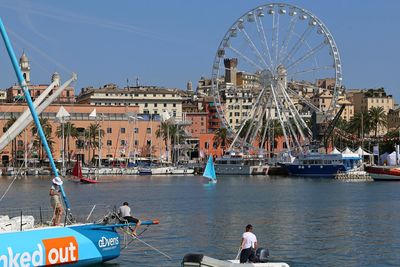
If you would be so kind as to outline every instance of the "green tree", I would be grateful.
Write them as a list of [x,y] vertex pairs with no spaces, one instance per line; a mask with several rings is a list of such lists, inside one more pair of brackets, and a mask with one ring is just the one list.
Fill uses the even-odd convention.
[[233,141],[229,134],[228,130],[224,127],[220,127],[214,134],[214,136],[213,141],[216,147],[221,147],[223,151],[224,153],[227,146]]
[[[53,152],[54,143],[55,143],[52,136],[52,127],[48,119],[46,118],[42,118],[42,117],[38,119],[42,128],[49,147],[51,152],[52,150]],[[32,134],[35,138],[35,142],[38,146],[39,152],[39,160],[43,160],[44,156],[44,149],[40,136],[38,135],[38,131],[36,125],[34,124],[31,129]]]
[[371,107],[368,112],[369,119],[371,128],[374,130],[374,136],[377,137],[378,128],[381,127],[385,127],[387,124],[387,115],[386,115],[383,107],[381,106],[377,107]]
[[[67,122],[63,124],[64,126],[64,149],[68,150],[67,151],[68,162],[70,162],[71,158],[70,141],[72,139],[77,139],[79,136],[77,129],[74,124],[70,122]],[[60,124],[57,128],[56,135],[58,138],[62,138],[62,128]]]
[[[87,141],[89,152],[90,153],[90,149],[92,149],[92,160],[93,162],[94,158],[96,148],[99,148],[99,144],[100,138],[102,138],[104,136],[104,132],[101,128],[100,130],[101,127],[99,123],[93,123],[95,124],[90,124],[88,128],[85,131],[85,136]],[[89,154],[89,157],[90,159],[90,155]],[[99,135],[100,132],[100,137]]]
[[370,118],[368,112],[364,111],[365,112],[357,112],[351,119],[348,124],[347,131],[347,132],[355,134],[357,134],[358,137],[362,138],[364,137],[366,133],[370,132],[371,127]]
[[177,160],[178,156],[175,152],[175,146],[176,144],[180,144],[182,140],[184,140],[186,134],[184,130],[176,124],[172,124],[168,122],[161,122],[161,123],[155,134],[157,138],[162,138],[165,144],[167,150],[170,151],[169,144],[171,144],[172,148],[172,161],[174,162]]

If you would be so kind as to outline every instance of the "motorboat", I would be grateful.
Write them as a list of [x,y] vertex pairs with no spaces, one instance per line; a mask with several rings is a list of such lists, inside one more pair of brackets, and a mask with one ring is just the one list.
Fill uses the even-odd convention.
[[374,180],[375,181],[400,181],[400,167],[398,166],[369,166],[365,168],[365,170]]
[[268,256],[263,257],[262,252],[267,253],[268,250],[262,248],[258,248],[256,254],[257,262],[251,263],[240,263],[239,260],[221,260],[217,259],[201,254],[186,254],[183,259],[181,266],[186,267],[245,267],[289,267],[288,263],[280,262],[269,262]]
[[227,152],[224,156],[217,158],[214,165],[215,165],[216,174],[227,175],[264,175],[268,174],[269,166],[267,160],[264,156],[260,155],[244,155],[241,153],[231,152]]
[[360,156],[356,154],[327,154],[316,152],[308,152],[300,155],[294,158],[293,162],[283,162],[279,163],[282,167],[286,169],[289,175],[295,176],[314,177],[324,177],[333,178],[337,173],[342,172],[347,172],[356,170],[361,168],[362,164],[362,160]]

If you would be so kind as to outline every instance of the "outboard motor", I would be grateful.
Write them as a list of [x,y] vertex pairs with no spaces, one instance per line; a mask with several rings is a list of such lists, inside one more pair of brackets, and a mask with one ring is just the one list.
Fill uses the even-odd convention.
[[255,254],[256,262],[265,263],[269,261],[269,252],[268,248],[258,248]]

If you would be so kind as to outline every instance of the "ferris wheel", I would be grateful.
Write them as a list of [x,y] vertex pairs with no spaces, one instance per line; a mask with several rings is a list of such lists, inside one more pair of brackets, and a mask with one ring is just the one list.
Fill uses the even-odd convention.
[[264,149],[264,145],[271,134],[272,124],[278,124],[286,143],[286,147],[289,152],[295,150],[302,151],[311,141],[311,131],[305,120],[314,111],[326,117],[335,111],[339,95],[341,94],[342,71],[339,52],[333,37],[328,29],[319,18],[307,10],[293,5],[281,3],[273,3],[257,7],[247,12],[234,22],[224,36],[218,48],[212,68],[212,86],[211,93],[214,98],[215,105],[223,125],[235,136],[230,149],[238,148],[253,147],[256,142],[258,148]]

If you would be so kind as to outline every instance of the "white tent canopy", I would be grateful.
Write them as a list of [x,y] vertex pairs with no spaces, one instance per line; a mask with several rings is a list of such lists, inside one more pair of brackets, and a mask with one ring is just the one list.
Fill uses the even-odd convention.
[[354,152],[357,154],[361,156],[369,156],[373,154],[369,153],[361,148],[361,146]]
[[332,154],[341,154],[341,153],[335,146],[334,149],[329,153]]
[[346,149],[341,153],[346,154],[354,154],[354,152],[353,151],[348,148],[350,147],[346,147]]

